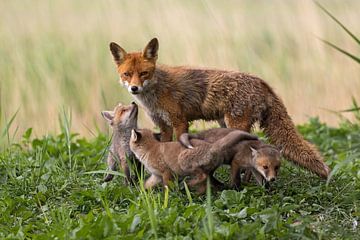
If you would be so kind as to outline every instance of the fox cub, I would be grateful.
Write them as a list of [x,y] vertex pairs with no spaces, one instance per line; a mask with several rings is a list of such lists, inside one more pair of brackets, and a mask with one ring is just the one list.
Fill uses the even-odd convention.
[[257,139],[257,137],[242,131],[233,131],[225,136],[212,143],[208,143],[204,141],[194,139],[195,147],[191,149],[184,148],[179,142],[159,142],[154,135],[152,131],[145,129],[133,129],[130,140],[130,148],[139,160],[152,175],[145,181],[145,188],[150,188],[162,182],[164,186],[167,186],[174,173],[180,177],[191,176],[194,178],[189,182],[189,187],[197,187],[197,193],[203,193],[206,188],[205,181],[210,173],[223,163],[225,156],[231,154],[232,147],[240,141]]
[[[233,154],[230,154],[224,157],[224,164],[228,164],[231,165],[231,183],[233,187],[239,188],[241,181],[240,174],[242,170],[250,170],[255,177],[259,185],[269,186],[269,182],[275,181],[281,164],[280,159],[280,152],[278,149],[271,145],[266,144],[259,140],[244,140],[232,146],[232,151],[228,151]],[[227,135],[236,130],[227,128],[216,128],[207,130],[194,134],[188,134],[186,133],[182,134],[179,140],[181,144],[190,149],[197,146],[198,141],[192,142],[195,140],[203,140],[206,142],[212,143],[217,141]],[[248,178],[252,176],[246,174]]]
[[[130,149],[129,143],[131,134],[131,130],[137,128],[138,106],[134,102],[129,105],[123,105],[119,104],[113,111],[102,111],[102,115],[108,122],[113,129],[113,135],[112,142],[108,156],[107,160],[108,168],[111,170],[115,171],[119,162],[121,168],[126,176],[126,183],[131,182],[130,170],[126,159],[131,160],[135,159],[135,156]],[[104,179],[105,182],[110,181],[114,178],[112,174],[108,174]]]
[[324,178],[328,176],[330,169],[324,162],[322,157],[318,150],[298,133],[282,101],[268,84],[258,77],[241,72],[185,67],[173,67],[157,64],[159,44],[155,37],[146,46],[142,52],[128,53],[116,43],[110,43],[110,49],[117,67],[120,78],[120,83],[143,105],[155,124],[160,127],[162,141],[171,141],[174,129],[177,140],[182,133],[188,132],[188,122],[199,119],[210,120],[220,120],[222,126],[250,132],[252,126],[258,122],[272,143],[283,150],[284,156],[296,164],[305,168]]

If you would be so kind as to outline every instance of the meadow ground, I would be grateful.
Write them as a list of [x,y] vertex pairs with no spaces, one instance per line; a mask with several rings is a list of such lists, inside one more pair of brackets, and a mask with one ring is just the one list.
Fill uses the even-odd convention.
[[[241,191],[225,190],[199,197],[187,191],[182,182],[175,183],[169,192],[158,189],[148,192],[143,190],[141,182],[132,187],[123,186],[123,178],[119,176],[109,183],[102,183],[103,175],[100,171],[105,169],[104,156],[110,137],[101,134],[89,140],[70,133],[67,121],[62,124],[62,133],[57,136],[31,137],[31,130],[26,131],[20,142],[15,143],[0,152],[0,215],[0,239],[7,239],[165,239],[304,239],[358,239],[360,232],[358,224],[360,216],[360,130],[359,124],[343,123],[336,129],[320,123],[317,119],[313,119],[308,123],[299,127],[300,132],[309,140],[317,144],[333,170],[330,178],[327,182],[284,161],[281,170],[279,178],[272,186],[271,192],[253,184],[245,185]],[[225,166],[217,171],[217,176],[226,182],[230,176]]]
[[[35,135],[59,132],[57,114],[63,108],[72,111],[73,129],[83,136],[91,136],[96,127],[106,131],[107,125],[100,117],[100,111],[113,108],[119,101],[128,103],[132,100],[130,95],[119,87],[116,71],[108,46],[110,41],[116,41],[128,51],[142,50],[146,43],[156,35],[160,41],[159,63],[171,65],[188,65],[249,72],[265,79],[283,99],[295,122],[303,123],[311,116],[319,116],[322,121],[336,126],[338,118],[330,110],[341,110],[350,107],[352,94],[359,102],[360,82],[360,68],[349,59],[323,44],[318,38],[326,39],[358,55],[359,49],[350,37],[310,0],[290,1],[235,1],[193,1],[189,0],[167,1],[124,1],[110,0],[104,1],[66,0],[50,1],[15,0],[0,2],[0,128],[19,109],[13,127],[23,131],[32,126]],[[355,0],[319,1],[337,17],[356,35],[360,35],[360,2]],[[151,127],[149,119],[141,114],[141,124]]]

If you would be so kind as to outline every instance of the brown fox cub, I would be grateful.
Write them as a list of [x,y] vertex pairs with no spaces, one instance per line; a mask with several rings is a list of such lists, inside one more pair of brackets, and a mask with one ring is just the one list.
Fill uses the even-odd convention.
[[[137,104],[133,103],[125,106],[120,104],[112,111],[103,111],[102,116],[108,121],[110,125],[113,129],[113,135],[112,142],[107,160],[107,162],[109,169],[115,171],[117,166],[117,162],[119,162],[121,168],[124,172],[128,183],[131,179],[130,170],[128,166],[126,158],[130,160],[135,158],[134,154],[131,152],[129,144],[132,129],[137,128],[137,123],[138,109]],[[109,174],[105,177],[104,181],[111,181],[114,175]]]
[[150,188],[161,182],[166,186],[171,179],[173,174],[175,174],[181,177],[186,176],[193,176],[194,178],[189,182],[189,186],[197,186],[199,194],[205,190],[204,184],[208,174],[212,172],[223,163],[224,159],[232,150],[232,146],[242,140],[257,139],[256,137],[245,132],[241,131],[233,131],[227,135],[211,144],[204,141],[194,139],[193,142],[197,146],[192,149],[185,148],[178,142],[159,142],[155,137],[152,131],[147,129],[135,130],[132,131],[130,142],[130,148],[139,160],[152,175],[145,181],[145,188]]
[[[225,156],[223,163],[231,165],[231,182],[232,186],[239,188],[241,181],[240,174],[241,170],[250,170],[255,177],[259,185],[268,185],[270,182],[275,181],[281,164],[280,157],[281,155],[279,150],[273,146],[266,144],[259,140],[248,140],[239,142],[233,146],[232,153],[234,154]],[[211,143],[215,142],[232,132],[237,130],[226,128],[216,128],[207,130],[194,134],[190,134],[186,133],[182,134],[179,140],[181,144],[188,148],[193,148],[198,142],[193,142],[193,140],[199,139]]]
[[120,78],[120,82],[145,108],[155,124],[161,128],[161,141],[171,141],[174,128],[177,139],[188,130],[188,122],[196,119],[213,120],[221,120],[227,127],[238,129],[249,132],[254,123],[259,122],[261,127],[270,139],[272,143],[283,150],[283,155],[290,160],[324,178],[328,176],[330,169],[323,161],[322,157],[316,148],[304,139],[297,131],[283,103],[266,82],[255,76],[239,72],[185,67],[172,67],[156,64],[159,46],[158,41],[155,37],[148,43],[143,52],[128,53],[116,43],[110,43],[110,49],[114,58]]

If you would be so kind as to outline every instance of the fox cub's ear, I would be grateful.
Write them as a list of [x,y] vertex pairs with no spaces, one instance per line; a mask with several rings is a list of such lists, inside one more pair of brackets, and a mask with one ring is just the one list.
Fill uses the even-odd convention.
[[114,60],[117,65],[120,65],[123,61],[125,57],[126,53],[127,55],[126,51],[117,44],[115,42],[111,42],[109,46],[110,46],[110,50],[113,56]]
[[131,138],[134,142],[138,142],[141,138],[142,137],[141,133],[137,131],[134,129],[133,129],[131,133]]
[[156,60],[158,55],[157,54],[159,47],[158,39],[157,38],[153,38],[147,45],[144,50],[143,53],[143,57],[150,60]]
[[258,153],[257,150],[251,147],[250,147],[253,159],[254,158],[256,158]]
[[105,120],[106,120],[111,124],[114,117],[114,112],[112,111],[102,111],[101,114]]

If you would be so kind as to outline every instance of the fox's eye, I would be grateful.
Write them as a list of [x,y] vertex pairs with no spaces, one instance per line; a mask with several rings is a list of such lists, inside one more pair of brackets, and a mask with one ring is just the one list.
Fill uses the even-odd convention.
[[279,168],[279,166],[276,166],[275,168],[276,172]]
[[128,72],[124,72],[123,75],[127,77],[131,76],[130,75],[130,73]]
[[266,166],[263,166],[264,169],[268,169],[268,166],[264,165]]
[[141,78],[143,76],[149,75],[148,74],[149,72],[148,71],[144,71],[140,73]]

